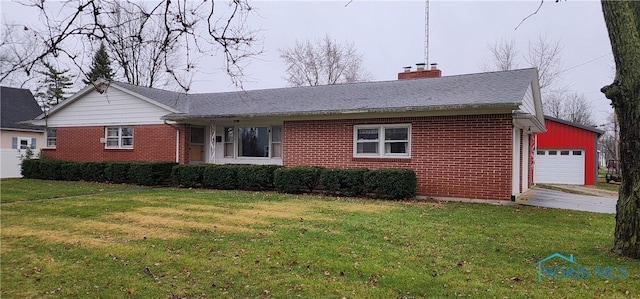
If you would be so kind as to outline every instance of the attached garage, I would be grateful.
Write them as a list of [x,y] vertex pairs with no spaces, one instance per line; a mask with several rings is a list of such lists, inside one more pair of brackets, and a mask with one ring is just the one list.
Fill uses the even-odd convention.
[[581,185],[585,185],[585,167],[584,150],[566,150],[551,149],[547,150],[537,150],[535,159],[536,165],[534,172],[534,178],[536,178],[536,183],[576,184]]
[[535,140],[534,177],[534,183],[559,184],[595,185],[597,173],[597,153],[596,149],[598,137],[604,132],[595,128],[551,117],[545,116],[545,125],[548,132],[536,134]]

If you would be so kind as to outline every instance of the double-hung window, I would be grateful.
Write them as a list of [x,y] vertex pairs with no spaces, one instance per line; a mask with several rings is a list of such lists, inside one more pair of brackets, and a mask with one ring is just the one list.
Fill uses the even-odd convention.
[[253,126],[251,127],[224,127],[224,156],[228,158],[238,157],[239,158],[282,158],[282,127],[278,126]]
[[47,128],[46,131],[46,147],[54,148],[56,147],[57,137],[57,129],[55,128]]
[[119,127],[106,127],[106,148],[133,148],[133,137],[134,131],[133,127],[129,126],[123,126]]
[[411,124],[390,124],[388,125],[358,125],[354,126],[354,157],[410,157],[410,146]]

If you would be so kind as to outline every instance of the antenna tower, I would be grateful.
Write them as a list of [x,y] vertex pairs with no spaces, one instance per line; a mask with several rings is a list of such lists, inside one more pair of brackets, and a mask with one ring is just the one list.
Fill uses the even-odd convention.
[[425,34],[424,55],[424,61],[426,66],[429,66],[429,0],[425,0]]

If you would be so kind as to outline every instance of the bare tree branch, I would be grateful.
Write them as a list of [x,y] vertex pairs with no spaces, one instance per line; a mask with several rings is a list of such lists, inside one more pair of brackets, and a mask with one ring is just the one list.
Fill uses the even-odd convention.
[[516,26],[514,30],[516,30],[529,18],[538,13],[542,6],[544,2],[544,0],[541,0],[539,5],[537,9],[532,13],[526,17]]
[[284,61],[287,68],[287,81],[290,86],[317,85],[327,85],[368,81],[372,77],[364,68],[362,64],[362,57],[356,51],[354,44],[341,45],[327,35],[322,39],[316,40],[314,44],[310,41],[302,42],[297,41],[293,47],[280,49],[280,56]]
[[28,0],[22,4],[40,14],[41,25],[32,27],[23,24],[34,44],[41,45],[30,51],[17,51],[21,46],[16,43],[17,38],[4,38],[1,44],[0,55],[12,55],[11,59],[3,60],[0,81],[19,70],[29,74],[45,58],[65,58],[77,65],[82,65],[82,60],[92,54],[72,46],[73,42],[89,45],[96,45],[103,41],[110,50],[118,49],[119,53],[112,53],[120,66],[121,75],[131,83],[152,86],[163,80],[173,81],[186,91],[191,83],[184,79],[191,77],[199,59],[221,50],[224,57],[226,71],[235,85],[242,86],[242,68],[246,59],[262,52],[255,49],[256,33],[246,26],[246,19],[252,8],[245,0],[230,1],[227,7],[219,6],[213,1],[162,0],[148,9],[141,2],[130,0],[68,0],[61,3],[52,1]]

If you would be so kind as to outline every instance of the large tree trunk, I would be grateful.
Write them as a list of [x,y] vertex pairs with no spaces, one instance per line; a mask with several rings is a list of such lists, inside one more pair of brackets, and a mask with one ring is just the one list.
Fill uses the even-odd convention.
[[603,1],[602,5],[605,21],[609,34],[616,67],[616,76],[613,84],[601,88],[607,98],[611,100],[620,124],[620,142],[619,147],[620,167],[622,179],[616,210],[616,220],[615,235],[613,251],[619,254],[634,258],[640,258],[640,1]]

